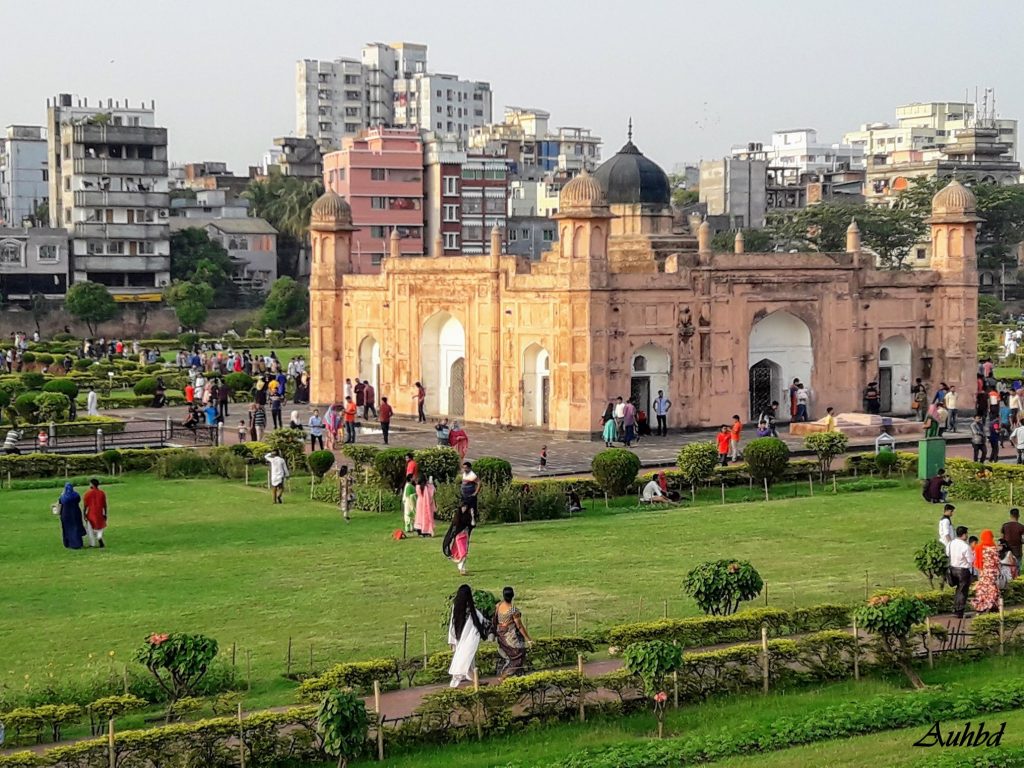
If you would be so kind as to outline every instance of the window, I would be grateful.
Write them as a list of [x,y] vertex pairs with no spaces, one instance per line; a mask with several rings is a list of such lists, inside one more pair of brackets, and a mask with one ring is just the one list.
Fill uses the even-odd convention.
[[506,204],[504,198],[487,198],[484,202],[485,207],[484,210],[488,213],[496,214],[505,212]]
[[385,169],[381,168],[372,168],[370,175],[372,181],[384,181],[386,177],[386,173]]
[[139,241],[137,248],[137,253],[141,255],[151,255],[155,254],[155,243],[151,241]]
[[484,172],[480,169],[472,169],[463,167],[461,171],[461,178],[465,180],[482,180],[484,177]]
[[42,169],[41,174],[42,172],[42,181],[46,182],[49,178],[48,169]]
[[359,128],[358,124],[352,123],[345,123],[345,133],[353,133],[358,132]]
[[345,98],[349,100],[360,100],[361,96],[360,91],[346,90],[345,93]]
[[0,243],[0,264],[7,265],[22,265],[22,260],[21,245],[17,241],[7,240]]
[[458,205],[452,204],[444,204],[443,209],[443,220],[446,222],[457,222],[459,219],[459,210]]
[[446,176],[443,178],[444,184],[444,189],[443,194],[446,196],[454,196],[458,195],[458,177],[454,176]]
[[545,242],[553,242],[555,238],[555,229],[545,228],[542,232],[542,237]]
[[462,210],[463,214],[480,214],[483,209],[482,205],[483,201],[479,198],[473,198],[465,197],[462,201]]
[[386,208],[386,198],[382,197],[371,197],[371,209],[382,210]]
[[492,170],[487,170],[485,174],[485,178],[489,180],[504,180],[506,177],[506,173],[505,169],[494,169]]
[[637,355],[634,359],[633,364],[633,368],[635,372],[646,372],[646,360],[645,356],[641,355]]
[[120,241],[111,241],[107,243],[107,253],[115,255],[122,255],[124,252],[124,242]]
[[370,227],[370,233],[371,237],[380,239],[388,236],[387,230],[386,226],[375,225]]
[[345,107],[345,115],[347,116],[358,117],[359,113],[359,107]]
[[459,248],[459,237],[458,233],[451,232],[442,233],[444,242],[443,245],[446,250],[455,250]]
[[104,252],[103,242],[96,240],[89,240],[87,243],[87,255],[102,255]]
[[509,229],[508,235],[508,239],[510,242],[514,242],[518,240],[518,230],[514,229]]
[[[441,114],[442,112],[442,108],[441,106],[437,106],[436,108],[436,112],[437,114]],[[440,128],[440,123],[439,126]]]
[[464,241],[482,241],[483,237],[483,227],[477,225],[473,226],[464,226],[462,229],[462,236]]
[[58,261],[58,245],[39,245],[37,253],[37,260],[40,262],[54,262]]
[[436,97],[440,98],[442,95],[442,91],[440,90],[436,90]]
[[924,260],[926,257],[926,249],[922,247],[916,249],[915,255],[917,260]]

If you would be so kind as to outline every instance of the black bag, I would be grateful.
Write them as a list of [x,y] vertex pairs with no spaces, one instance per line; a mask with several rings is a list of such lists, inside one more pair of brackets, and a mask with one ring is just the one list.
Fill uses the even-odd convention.
[[955,588],[958,584],[958,580],[955,575],[952,567],[947,567],[945,576],[947,584],[951,587]]

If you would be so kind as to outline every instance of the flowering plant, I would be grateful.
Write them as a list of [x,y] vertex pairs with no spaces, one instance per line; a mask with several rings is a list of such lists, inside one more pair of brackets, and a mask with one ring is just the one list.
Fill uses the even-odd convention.
[[158,646],[165,642],[169,639],[170,635],[168,634],[159,634],[155,633],[150,635],[148,639],[148,643],[152,646]]
[[153,633],[135,653],[135,659],[147,668],[167,695],[170,703],[168,718],[176,701],[184,697],[194,696],[197,685],[207,672],[218,652],[217,641],[204,635],[179,633],[163,634]]

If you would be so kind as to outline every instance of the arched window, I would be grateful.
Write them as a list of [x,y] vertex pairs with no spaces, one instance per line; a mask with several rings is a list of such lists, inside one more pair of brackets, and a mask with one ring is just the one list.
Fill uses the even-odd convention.
[[886,347],[880,348],[879,357],[879,361],[890,361],[890,350]]
[[22,263],[21,252],[21,246],[17,241],[7,240],[0,243],[0,264],[20,265]]
[[647,361],[645,356],[641,355],[637,355],[634,359],[633,366],[633,370],[636,372],[645,372],[647,368]]

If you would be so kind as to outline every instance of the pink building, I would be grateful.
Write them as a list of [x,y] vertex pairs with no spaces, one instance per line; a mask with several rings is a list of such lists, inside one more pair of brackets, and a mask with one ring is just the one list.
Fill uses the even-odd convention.
[[327,154],[323,158],[325,187],[345,198],[351,208],[353,225],[359,229],[353,233],[351,248],[354,272],[377,273],[382,257],[389,253],[389,240],[393,231],[399,234],[401,255],[424,255],[423,178],[423,146],[417,129],[371,128],[355,137],[345,137],[341,150]]

